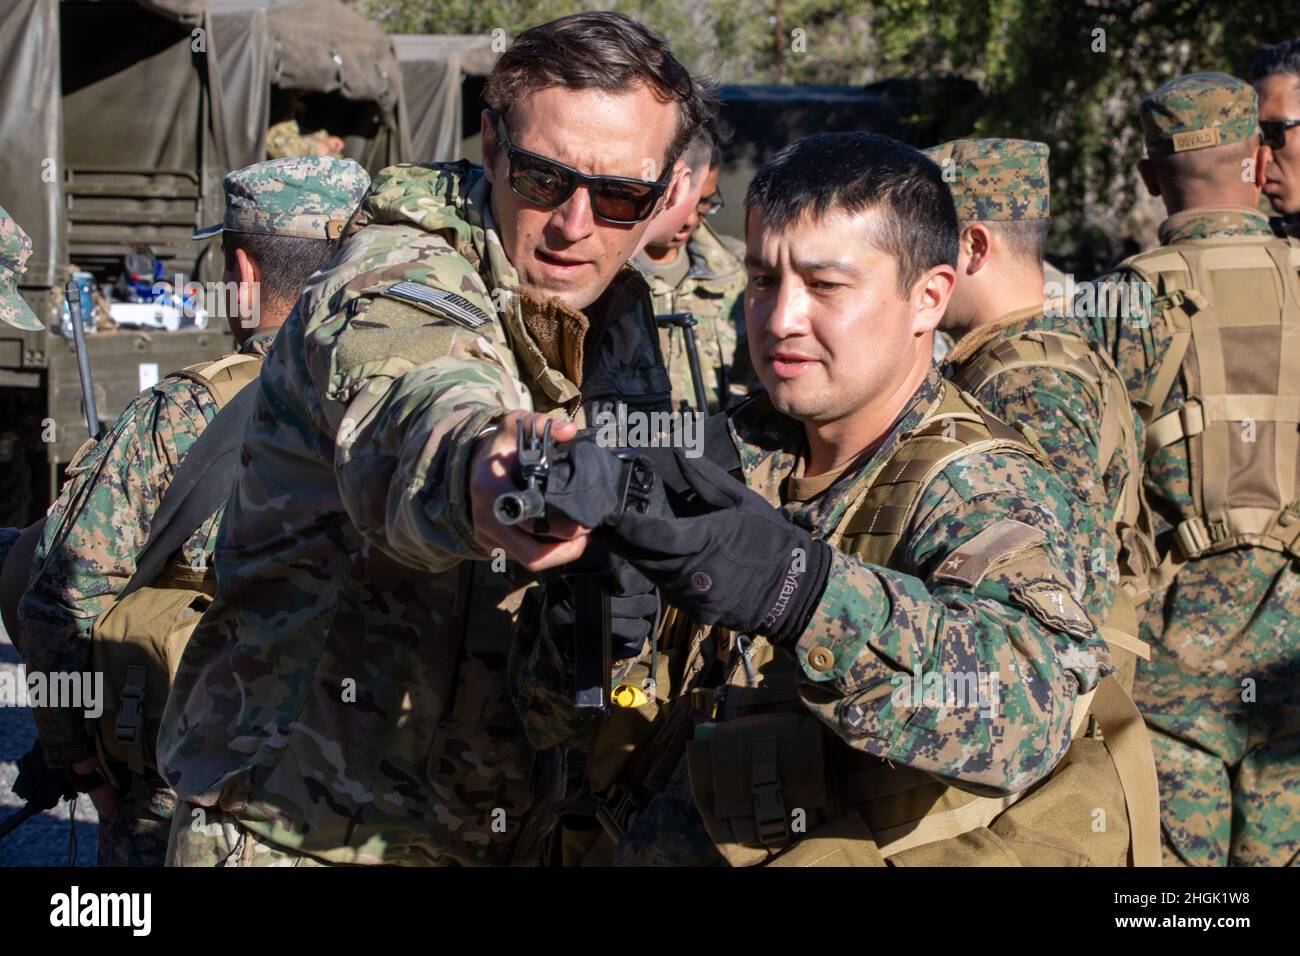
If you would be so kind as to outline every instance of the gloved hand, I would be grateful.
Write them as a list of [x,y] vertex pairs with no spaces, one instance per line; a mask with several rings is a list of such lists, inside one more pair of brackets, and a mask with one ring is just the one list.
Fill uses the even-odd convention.
[[665,599],[702,624],[717,624],[742,633],[766,635],[773,644],[792,643],[804,630],[822,596],[831,562],[831,548],[791,522],[784,514],[707,459],[689,459],[678,453],[677,459],[683,478],[707,512],[693,517],[658,517],[630,512],[602,534],[605,545],[634,564],[663,590]]
[[623,465],[610,451],[591,440],[576,440],[565,446],[565,454],[557,454],[546,483],[546,501],[548,514],[558,514],[586,528],[597,528],[604,519],[615,512],[619,506],[619,490],[617,478]]
[[[626,562],[614,561],[615,587],[610,599],[611,627],[611,660],[617,661],[636,657],[641,653],[659,607],[659,597],[653,583]],[[553,639],[561,639],[572,642],[574,634],[574,601],[570,580],[561,578],[548,583],[546,617],[548,629]]]

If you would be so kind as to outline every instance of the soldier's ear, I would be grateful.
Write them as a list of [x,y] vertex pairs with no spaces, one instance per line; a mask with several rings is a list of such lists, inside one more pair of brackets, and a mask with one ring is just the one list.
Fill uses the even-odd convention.
[[960,241],[960,250],[966,262],[965,273],[972,276],[987,265],[993,240],[992,231],[982,222],[973,222],[963,231]]
[[1150,196],[1158,199],[1161,195],[1160,184],[1153,164],[1150,158],[1143,158],[1138,161],[1137,169]]
[[489,183],[494,183],[494,162],[500,143],[496,128],[496,115],[493,110],[485,108],[481,114],[481,125],[480,129],[483,157],[483,165],[486,177]]
[[254,260],[250,258],[242,248],[236,248],[235,253],[236,269],[238,273],[240,283],[250,285],[261,282],[260,269]]

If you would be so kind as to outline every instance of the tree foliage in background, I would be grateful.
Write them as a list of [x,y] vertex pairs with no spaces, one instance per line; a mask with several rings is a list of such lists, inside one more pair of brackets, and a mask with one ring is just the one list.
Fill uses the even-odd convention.
[[954,101],[950,85],[921,85],[912,119],[917,127],[943,136],[1000,135],[1043,140],[1052,147],[1056,239],[1090,229],[1115,237],[1149,232],[1157,208],[1141,201],[1133,166],[1143,151],[1135,106],[1141,96],[1182,71],[1221,70],[1243,76],[1259,47],[1300,35],[1300,3],[1203,0],[735,0],[347,0],[389,32],[515,34],[529,26],[579,10],[614,9],[633,16],[665,35],[687,65],[727,83],[864,84],[900,78],[926,81],[956,77],[971,82],[978,93],[967,101]]

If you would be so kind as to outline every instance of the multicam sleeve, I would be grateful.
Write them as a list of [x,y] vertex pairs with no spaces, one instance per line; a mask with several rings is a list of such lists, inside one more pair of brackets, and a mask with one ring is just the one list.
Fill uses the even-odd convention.
[[837,552],[818,611],[798,641],[796,652],[802,670],[801,691],[805,705],[851,746],[928,772],[959,788],[986,794],[1014,794],[1049,774],[1069,746],[1074,701],[1111,669],[1105,647],[1077,597],[1080,568],[1069,540],[1065,489],[1043,469],[1016,455],[984,454],[952,465],[927,489],[905,554],[916,576],[888,570]]
[[[217,411],[208,391],[186,379],[168,378],[137,398],[112,425],[104,438],[72,470],[52,510],[37,552],[38,562],[18,608],[26,667],[30,673],[83,672],[90,669],[90,629],[134,574],[137,556],[148,537],[153,516],[184,455]],[[38,732],[51,766],[71,763],[89,754],[82,710],[46,706],[32,708]]]
[[[338,485],[345,511],[365,539],[407,565],[441,572],[466,558],[485,557],[474,539],[467,491],[469,462],[476,438],[488,424],[511,410],[532,408],[529,390],[518,378],[515,363],[488,291],[472,266],[433,234],[405,241],[396,264],[385,260],[390,251],[380,242],[358,251],[364,269],[309,314],[306,344],[308,366],[321,401],[321,426],[333,441]],[[457,296],[465,304],[449,310],[434,295],[432,303],[402,294],[411,285]],[[298,308],[311,303],[310,291]]]

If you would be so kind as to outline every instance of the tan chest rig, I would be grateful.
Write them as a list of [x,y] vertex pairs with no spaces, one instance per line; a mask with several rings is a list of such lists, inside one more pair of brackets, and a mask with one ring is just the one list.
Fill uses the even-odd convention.
[[1149,511],[1142,489],[1142,463],[1134,414],[1124,382],[1111,360],[1077,336],[1045,330],[1025,331],[1011,337],[971,341],[969,353],[965,358],[969,337],[981,335],[977,329],[961,341],[949,360],[957,359],[947,371],[951,381],[964,391],[976,395],[998,376],[1020,369],[1054,369],[1074,377],[1093,395],[1102,411],[1096,457],[1104,469],[1118,451],[1127,461],[1129,475],[1118,490],[1108,485],[1095,491],[1116,502],[1112,527],[1119,545],[1118,560],[1119,585],[1113,607],[1099,627],[1119,667],[1118,677],[1126,691],[1131,691],[1137,659],[1149,660],[1149,648],[1139,637],[1138,612],[1150,596],[1150,575],[1156,563]]
[[[921,771],[850,748],[802,706],[798,691],[798,666],[791,652],[716,630],[711,636],[671,610],[664,626],[667,666],[662,658],[659,687],[675,686],[674,699],[658,713],[648,743],[620,742],[623,753],[633,752],[619,780],[635,779],[651,791],[662,789],[685,750],[692,794],[713,843],[731,865],[845,866],[924,865],[1159,865],[1159,800],[1153,760],[1140,715],[1119,683],[1110,677],[1075,703],[1072,745],[1050,778],[1021,794],[988,798],[952,787]],[[1013,449],[1040,457],[1020,433],[999,421],[955,388],[946,386],[918,425],[849,492],[852,502],[826,543],[869,562],[888,566],[928,483],[957,458],[992,450]],[[630,823],[637,788],[615,784],[604,792],[598,818],[615,841]],[[716,690],[690,686],[729,647],[731,652],[725,682]],[[593,754],[593,787],[601,789],[601,769],[619,761],[600,759],[600,746]],[[966,558],[990,566],[1001,555],[972,553]]]
[[[104,709],[99,718],[87,722],[104,767],[125,764],[133,774],[157,773],[156,741],[161,718],[180,658],[190,636],[216,593],[216,577],[210,566],[196,567],[188,554],[172,559],[154,582],[114,601],[93,625],[91,649],[93,670],[104,673]],[[191,366],[176,372],[206,388],[220,410],[243,388],[259,375],[262,359],[257,355],[236,353],[212,362]]]
[[[1239,237],[1182,242],[1138,255],[1126,264],[1153,285],[1153,310],[1162,313],[1171,333],[1170,343],[1137,407],[1147,425],[1145,455],[1148,463],[1164,449],[1183,442],[1186,457],[1191,505],[1175,515],[1173,546],[1164,546],[1154,585],[1165,587],[1186,561],[1240,547],[1262,547],[1300,558],[1300,502],[1297,487],[1300,447],[1300,241],[1268,237]],[[1165,409],[1174,384],[1180,378],[1185,399],[1180,406]]]

